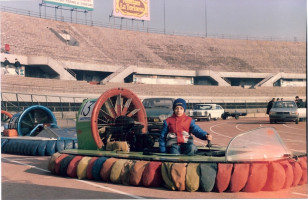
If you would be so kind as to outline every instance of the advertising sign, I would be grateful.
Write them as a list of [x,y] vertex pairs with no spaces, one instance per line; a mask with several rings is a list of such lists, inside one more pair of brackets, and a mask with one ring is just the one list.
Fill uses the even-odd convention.
[[113,11],[113,16],[120,17],[135,19],[142,20],[150,20],[150,0],[114,0]]
[[91,11],[94,9],[94,0],[44,0],[45,3],[48,3],[57,5],[70,7],[83,9]]

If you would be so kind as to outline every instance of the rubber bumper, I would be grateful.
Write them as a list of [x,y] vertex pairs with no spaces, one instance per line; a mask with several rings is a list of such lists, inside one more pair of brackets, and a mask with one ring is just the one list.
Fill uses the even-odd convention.
[[[66,176],[69,174],[61,173],[61,162],[66,162],[62,165],[67,167],[67,171],[71,170],[71,166],[82,169],[82,174],[79,178],[93,179],[98,181],[109,182],[126,185],[152,187],[165,187],[171,190],[184,190],[192,192],[194,191],[213,192],[238,192],[242,191],[247,192],[270,191],[274,191],[302,184],[307,184],[307,163],[307,156],[300,157],[296,160],[293,159],[260,163],[190,163],[186,163],[147,161],[137,161],[104,157],[98,157],[76,156],[68,163],[67,153],[59,156],[59,153],[55,153],[49,160],[49,167],[56,163],[56,170],[48,168],[52,172],[59,175]],[[87,177],[88,166],[92,172],[92,177]],[[77,162],[77,160],[82,160],[86,162]],[[76,175],[70,176],[76,178]]]
[[20,138],[15,139],[9,138],[2,138],[1,141],[1,150],[3,153],[20,155],[35,156],[50,156],[57,152],[59,152],[66,149],[73,149],[78,148],[77,140],[75,139],[52,140],[40,140],[34,139],[32,140]]

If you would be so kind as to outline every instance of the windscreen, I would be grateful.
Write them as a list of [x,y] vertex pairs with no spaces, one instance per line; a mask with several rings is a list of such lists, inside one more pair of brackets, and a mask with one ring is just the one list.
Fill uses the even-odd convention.
[[210,105],[202,105],[198,104],[194,106],[194,109],[197,110],[209,110],[213,107]]
[[165,108],[172,109],[172,107],[173,103],[171,99],[150,99],[152,100],[145,99],[143,102],[144,107],[147,108]]
[[226,161],[260,161],[275,160],[280,159],[286,156],[291,156],[291,153],[281,139],[278,133],[274,128],[270,127],[265,127],[263,128],[259,128],[239,135],[233,138],[230,142],[226,150]]
[[273,106],[273,108],[295,108],[296,106],[295,102],[291,101],[284,101],[280,102],[275,102]]

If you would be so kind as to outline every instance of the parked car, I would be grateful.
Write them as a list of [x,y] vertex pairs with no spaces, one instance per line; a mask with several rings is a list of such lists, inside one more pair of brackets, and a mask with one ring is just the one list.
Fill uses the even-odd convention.
[[162,127],[163,123],[163,121],[173,114],[173,110],[172,108],[174,100],[173,98],[148,98],[143,100],[143,104],[145,108],[147,116],[148,124],[148,130],[149,132],[156,131],[160,131]]
[[303,101],[299,104],[298,105],[299,120],[300,121],[306,121],[306,112],[307,106],[306,101]]
[[205,119],[209,121],[212,119],[216,120],[219,118],[221,118],[222,114],[225,112],[222,106],[221,106],[217,104],[195,104],[190,112],[190,117],[191,117],[196,120],[198,120]]
[[295,122],[297,125],[299,121],[299,115],[298,108],[295,102],[293,101],[277,101],[276,103],[275,101],[269,113],[270,123],[285,122]]
[[245,116],[248,114],[245,112],[240,112],[234,111],[236,112],[224,112],[221,116],[222,119],[225,120],[229,117],[231,117],[229,116],[236,118],[234,119],[239,119],[240,116]]

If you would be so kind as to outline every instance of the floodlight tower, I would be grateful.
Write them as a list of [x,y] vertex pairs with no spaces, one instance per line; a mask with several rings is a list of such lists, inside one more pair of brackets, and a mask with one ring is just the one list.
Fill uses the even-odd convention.
[[206,0],[204,0],[204,4],[205,8],[204,6],[205,12],[205,36],[207,39],[207,11]]

